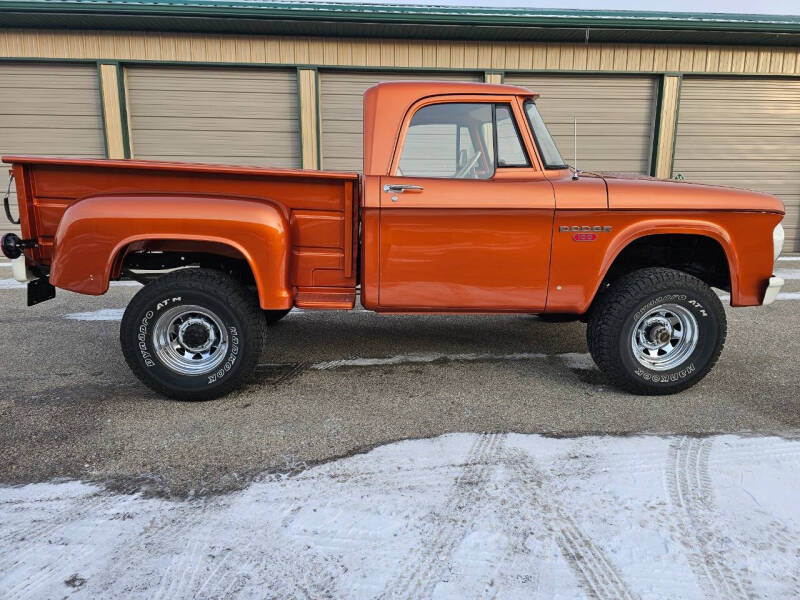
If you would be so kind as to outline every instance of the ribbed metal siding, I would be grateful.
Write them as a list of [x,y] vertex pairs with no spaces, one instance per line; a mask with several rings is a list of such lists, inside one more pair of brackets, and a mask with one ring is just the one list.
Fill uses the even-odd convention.
[[800,79],[686,77],[682,83],[673,174],[681,174],[689,180],[751,189],[772,194],[780,198],[786,204],[787,214],[784,223],[787,239],[786,249],[800,251]]
[[323,169],[361,171],[363,167],[363,93],[370,87],[383,81],[418,80],[481,81],[480,75],[470,73],[401,73],[320,71],[320,92],[322,165]]
[[[21,154],[81,157],[105,157],[97,71],[95,65],[37,64],[0,64],[0,154]],[[9,224],[3,211],[0,215],[0,233],[18,231],[20,227]],[[0,167],[0,186],[4,197],[8,184],[8,168],[3,163]],[[12,187],[12,213],[17,216],[16,195]]]
[[579,169],[594,171],[630,173],[649,173],[657,94],[657,80],[652,76],[577,76],[518,74],[506,74],[505,83],[525,87],[541,94],[537,105],[565,160],[570,164],[574,163],[573,118],[577,118],[578,150],[577,159]]
[[130,67],[127,74],[134,158],[280,167],[300,167],[300,151],[296,73],[292,71],[232,68]]

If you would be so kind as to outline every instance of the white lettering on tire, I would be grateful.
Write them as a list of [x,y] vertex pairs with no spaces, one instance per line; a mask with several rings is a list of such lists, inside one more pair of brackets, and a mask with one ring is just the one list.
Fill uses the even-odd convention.
[[239,341],[237,327],[230,326],[228,329],[230,333],[231,341],[231,346],[229,354],[221,368],[215,373],[207,376],[208,378],[208,384],[216,383],[223,378],[226,374],[230,372],[238,357],[239,347]]
[[153,361],[151,353],[147,350],[146,339],[149,324],[154,314],[153,311],[147,311],[144,316],[140,324],[137,336],[139,350],[141,354],[145,364],[148,368],[154,366],[155,362]]
[[674,382],[684,378],[695,371],[695,367],[693,363],[691,363],[679,371],[667,374],[652,373],[639,368],[636,369],[635,374],[646,381],[651,381],[655,383],[665,383]]

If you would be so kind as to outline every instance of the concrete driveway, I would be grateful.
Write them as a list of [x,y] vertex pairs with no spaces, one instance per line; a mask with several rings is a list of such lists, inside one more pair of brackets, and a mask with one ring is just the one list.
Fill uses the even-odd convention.
[[182,497],[242,489],[257,474],[267,471],[294,471],[394,440],[429,437],[450,432],[516,432],[560,435],[658,433],[753,433],[795,436],[800,427],[800,259],[778,263],[787,285],[782,296],[773,306],[728,310],[729,336],[719,364],[700,385],[677,396],[640,398],[609,387],[587,356],[584,324],[548,324],[528,316],[380,316],[362,311],[346,313],[295,312],[271,329],[261,368],[246,388],[223,399],[204,403],[181,403],[158,398],[131,375],[119,350],[118,329],[122,310],[138,287],[117,284],[102,298],[59,292],[55,300],[27,309],[24,289],[13,284],[9,267],[0,265],[0,371],[0,483],[18,484],[62,477],[96,481],[112,489]]

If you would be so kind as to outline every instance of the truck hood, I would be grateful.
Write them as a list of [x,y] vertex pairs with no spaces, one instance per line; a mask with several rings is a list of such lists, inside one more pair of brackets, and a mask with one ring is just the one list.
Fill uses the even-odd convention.
[[652,210],[721,210],[771,212],[785,214],[785,207],[781,200],[769,194],[731,187],[710,185],[681,181],[660,179],[643,175],[634,175],[610,173],[601,174],[607,184],[609,209]]

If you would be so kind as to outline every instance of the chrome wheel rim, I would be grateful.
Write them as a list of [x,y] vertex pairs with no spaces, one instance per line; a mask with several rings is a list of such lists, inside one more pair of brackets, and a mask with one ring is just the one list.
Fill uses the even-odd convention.
[[228,334],[220,318],[210,310],[196,305],[183,305],[167,309],[157,320],[153,328],[153,344],[156,355],[167,368],[183,375],[201,375],[214,370],[224,361],[229,345]]
[[698,323],[693,313],[685,307],[675,304],[662,304],[648,311],[636,322],[631,335],[631,345],[634,356],[641,365],[654,371],[666,371],[677,367],[684,363],[695,350],[699,337]]

